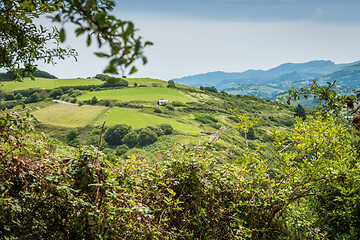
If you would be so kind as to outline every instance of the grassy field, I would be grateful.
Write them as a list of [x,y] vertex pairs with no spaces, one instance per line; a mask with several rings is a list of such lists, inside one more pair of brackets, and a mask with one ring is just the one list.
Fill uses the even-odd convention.
[[63,104],[59,103],[56,103],[41,109],[33,112],[33,115],[41,122],[46,124],[55,125],[66,127],[80,127],[85,126],[92,123],[102,114],[106,111],[107,107],[95,106],[91,106],[85,105],[80,107],[76,105]]
[[129,82],[129,86],[134,86],[135,82],[138,86],[141,85],[145,85],[149,87],[153,86],[154,84],[158,86],[161,86],[166,87],[168,85],[167,81],[160,80],[156,79],[148,78],[126,78],[125,80]]
[[7,81],[0,83],[4,86],[0,87],[0,88],[8,90],[19,90],[24,89],[35,88],[50,89],[63,86],[73,86],[94,85],[99,85],[104,83],[104,82],[98,79],[81,79],[83,78],[75,79],[54,79],[36,78],[33,82],[30,78],[25,78],[23,82]]
[[189,102],[196,101],[196,99],[190,96],[182,94],[178,90],[170,88],[154,87],[155,88],[147,87],[143,87],[139,88],[131,88],[108,90],[92,92],[89,92],[86,94],[78,97],[78,100],[89,100],[96,96],[98,100],[107,99],[111,99],[125,101],[149,101],[156,102],[160,99],[168,99],[169,102],[174,101],[185,102],[183,103]]
[[101,125],[105,120],[107,126],[110,126],[118,124],[127,124],[135,128],[142,128],[148,126],[153,126],[161,124],[170,124],[174,129],[185,132],[192,133],[198,133],[202,130],[192,125],[187,124],[178,122],[174,119],[166,118],[151,114],[143,113],[136,109],[110,108],[108,112],[106,113],[100,118],[95,122],[95,125]]

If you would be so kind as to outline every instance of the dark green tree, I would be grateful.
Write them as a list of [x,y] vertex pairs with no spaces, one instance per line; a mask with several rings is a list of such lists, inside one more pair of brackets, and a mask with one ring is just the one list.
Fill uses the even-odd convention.
[[148,145],[155,142],[157,139],[157,134],[155,132],[148,128],[143,128],[145,129],[140,130],[138,140],[139,138],[138,144],[141,146]]
[[29,97],[27,98],[25,102],[28,103],[34,103],[40,101],[41,99],[39,95],[40,94],[36,92],[34,93]]
[[175,87],[175,82],[173,80],[169,80],[168,82],[168,86],[166,87],[171,88],[175,88],[176,86]]
[[96,105],[98,102],[98,100],[96,96],[94,96],[91,100],[91,104],[94,105]]
[[54,89],[50,92],[49,96],[55,99],[58,99],[62,94],[63,96],[63,91],[60,89]]
[[124,136],[123,141],[123,143],[127,145],[130,148],[132,148],[136,146],[139,140],[138,139],[138,135],[136,131],[132,131],[130,132]]
[[305,109],[301,106],[303,105],[298,104],[294,110],[295,113],[294,114],[295,117],[299,117],[303,119],[304,121],[307,118]]
[[120,145],[116,148],[115,153],[117,156],[120,156],[126,153],[129,149],[129,147],[127,145],[123,144],[121,145]]
[[107,130],[104,136],[104,140],[110,145],[119,145],[123,143],[123,141],[122,141],[125,135],[127,135],[132,129],[132,127],[128,125],[124,124],[120,124],[111,127]]
[[162,130],[165,136],[166,135],[171,135],[173,132],[173,127],[169,124],[162,124],[158,126],[162,129]]

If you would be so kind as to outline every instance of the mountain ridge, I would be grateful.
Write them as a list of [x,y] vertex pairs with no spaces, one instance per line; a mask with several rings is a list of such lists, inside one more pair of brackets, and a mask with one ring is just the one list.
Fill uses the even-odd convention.
[[285,63],[273,68],[266,70],[259,70],[251,69],[241,72],[229,72],[217,71],[198,74],[172,79],[176,83],[188,85],[196,87],[205,86],[214,86],[220,90],[224,90],[225,88],[232,87],[243,84],[256,84],[260,85],[271,84],[278,84],[284,82],[284,80],[292,82],[306,81],[308,80],[317,79],[335,72],[339,71],[356,64],[360,61],[349,63],[336,64],[330,60],[314,60],[303,63]]

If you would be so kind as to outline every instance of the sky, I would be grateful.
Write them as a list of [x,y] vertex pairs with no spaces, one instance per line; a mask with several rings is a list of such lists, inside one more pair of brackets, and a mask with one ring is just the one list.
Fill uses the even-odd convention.
[[[241,72],[250,69],[269,69],[288,62],[300,63],[315,60],[330,60],[336,63],[348,63],[360,60],[360,0],[355,0],[115,0],[116,6],[112,14],[121,19],[133,21],[138,30],[138,34],[145,40],[151,41],[155,44],[146,48],[145,53],[149,61],[147,65],[137,64],[139,71],[132,77],[149,77],[165,80],[212,71]],[[95,56],[93,52],[99,50],[94,47],[86,47],[85,38],[77,38],[70,34],[73,30],[73,26],[68,26],[66,43],[77,50],[79,54],[77,62],[70,58],[58,63],[54,66],[50,65],[39,64],[39,68],[62,78],[84,77],[93,76],[103,71],[107,62]],[[48,27],[49,23],[41,22]]]

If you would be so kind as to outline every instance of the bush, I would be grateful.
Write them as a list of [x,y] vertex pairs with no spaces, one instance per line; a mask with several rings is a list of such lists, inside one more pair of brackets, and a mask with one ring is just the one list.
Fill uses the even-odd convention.
[[116,148],[115,152],[116,156],[120,156],[126,153],[129,149],[129,148],[128,146],[123,144],[124,145],[120,145]]
[[[173,111],[175,110],[174,106],[173,106],[169,104],[167,104],[166,107],[168,110]],[[163,103],[162,105],[164,105]]]
[[158,107],[156,107],[152,110],[156,113],[162,113],[161,109]]
[[204,124],[206,124],[214,122],[218,122],[219,121],[212,116],[213,115],[207,114],[201,114],[197,116],[196,115],[195,120],[200,122]]
[[104,140],[110,145],[118,145],[122,144],[122,140],[126,134],[127,135],[132,129],[132,127],[128,125],[124,124],[119,124],[121,125],[116,125],[109,128],[106,132],[104,136]]
[[217,93],[218,92],[216,88],[213,86],[211,87],[206,87],[203,89],[210,92],[214,92]]
[[138,144],[141,146],[148,145],[154,143],[157,139],[157,134],[155,132],[148,128],[144,128],[139,131],[138,141],[139,139]]
[[169,124],[162,124],[158,126],[162,129],[162,130],[165,136],[166,135],[171,135],[173,132],[173,127]]
[[171,105],[173,105],[175,107],[184,107],[187,105],[185,103],[177,101],[173,101],[172,103],[171,101]]
[[79,134],[77,130],[76,129],[72,129],[71,131],[67,133],[66,138],[67,141],[69,142],[74,140],[78,135]]
[[58,99],[62,94],[63,96],[63,91],[60,89],[54,89],[50,92],[49,96],[55,99]]
[[10,100],[14,100],[15,99],[14,94],[15,93],[9,92],[11,93],[6,93],[5,96],[5,100],[10,101]]
[[132,148],[136,146],[138,142],[138,133],[137,135],[136,131],[132,131],[130,132],[124,136],[123,141],[123,143],[127,145],[130,148]]
[[16,94],[15,99],[18,100],[19,100],[23,98],[23,95],[21,93],[17,93],[19,94]]
[[95,95],[91,100],[91,102],[89,102],[93,105],[96,105],[98,102],[98,100]]
[[25,102],[28,103],[33,103],[37,102],[41,100],[39,94],[40,93],[35,92],[37,93],[33,93],[30,97],[27,98]]
[[176,86],[175,87],[175,82],[173,80],[169,80],[168,82],[168,86],[166,87],[171,88],[175,88]]

